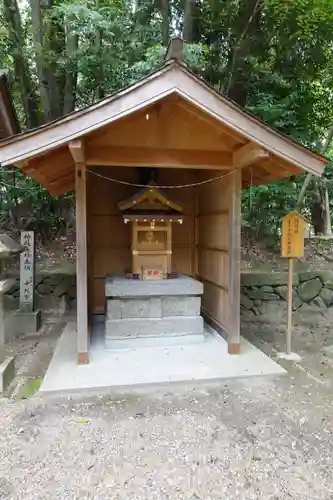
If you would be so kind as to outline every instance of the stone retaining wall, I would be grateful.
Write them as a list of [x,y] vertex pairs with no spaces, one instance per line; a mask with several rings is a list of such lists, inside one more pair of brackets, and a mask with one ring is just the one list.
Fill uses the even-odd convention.
[[[76,308],[76,275],[67,273],[54,273],[46,271],[44,272],[36,273],[35,299],[36,303],[36,308],[40,309],[44,311],[57,310],[60,308]],[[11,290],[4,295],[5,307],[8,310],[13,310],[19,307],[20,282],[19,280],[19,272],[13,272],[7,275],[9,277],[15,279],[15,284]]]
[[[287,272],[273,272],[267,273],[243,272],[241,276],[241,314],[243,318],[254,318],[256,315],[258,319],[263,316],[273,322],[279,321],[284,323],[286,319],[284,313],[287,307]],[[319,313],[323,315],[331,308],[333,309],[333,272],[329,271],[309,271],[303,272],[295,273],[293,283],[293,311],[297,311],[302,314],[305,313]]]
[[[243,318],[257,318],[270,316],[272,321],[276,321],[276,313],[281,314],[286,310],[287,288],[287,272],[277,272],[263,273],[246,271],[241,274],[241,313]],[[309,271],[294,274],[293,299],[293,310],[300,313],[313,312],[325,313],[330,310],[333,315],[333,271]],[[54,273],[47,271],[37,273],[35,293],[36,307],[46,311],[59,309],[59,307],[76,308],[76,277],[74,273]],[[15,279],[15,285],[5,296],[5,307],[9,310],[17,309],[19,305],[19,274],[15,272],[9,276]],[[285,317],[281,317],[281,322],[285,322]]]

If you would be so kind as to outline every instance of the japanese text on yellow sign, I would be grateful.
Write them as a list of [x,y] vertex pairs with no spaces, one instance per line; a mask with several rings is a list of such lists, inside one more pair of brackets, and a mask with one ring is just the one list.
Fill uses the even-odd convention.
[[305,221],[302,216],[295,212],[291,212],[283,218],[282,227],[281,254],[282,257],[292,258],[295,257],[303,257],[304,253],[304,239]]

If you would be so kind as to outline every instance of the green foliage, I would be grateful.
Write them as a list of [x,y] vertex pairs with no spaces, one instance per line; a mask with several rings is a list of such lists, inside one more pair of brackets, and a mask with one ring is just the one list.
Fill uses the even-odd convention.
[[[29,97],[35,96],[41,122],[51,118],[45,111],[45,99],[42,94],[49,81],[57,90],[52,100],[64,100],[74,94],[69,110],[81,108],[132,83],[162,66],[166,50],[163,30],[167,21],[169,34],[181,32],[191,16],[191,43],[187,44],[185,58],[188,65],[221,91],[280,131],[308,146],[320,149],[333,122],[333,57],[333,15],[332,0],[215,0],[211,2],[196,2],[191,11],[188,0],[169,0],[166,11],[163,1],[147,0],[57,0],[46,4],[33,0],[28,3],[19,3],[23,46],[15,45],[17,36],[5,15],[8,0],[0,0],[4,8],[0,23],[0,66],[8,69],[12,75],[14,100],[22,126],[33,121],[27,119],[26,90],[17,75],[17,56],[19,51],[26,63],[31,85]],[[281,216],[295,206],[303,177],[266,186],[253,187],[243,195],[244,222],[259,235],[278,235]],[[7,216],[11,204],[24,200],[31,205],[31,216],[34,221],[42,220],[50,232],[62,222],[58,207],[64,203],[63,199],[51,200],[44,189],[17,173],[15,188],[3,187],[1,213]],[[41,5],[41,43],[37,43],[34,37],[31,8]],[[330,165],[324,175],[331,199],[333,198],[333,171]],[[311,195],[305,201],[305,212],[310,213]],[[11,4],[11,13],[16,14],[14,0]],[[59,104],[55,109],[57,114],[64,107]],[[47,81],[41,82],[42,71]],[[332,152],[329,147],[327,154],[331,158]],[[38,72],[38,62],[43,70]]]
[[297,198],[297,189],[302,181],[298,178],[298,182],[288,180],[280,181],[276,183],[262,186],[253,186],[243,192],[242,205],[242,209],[244,221],[244,226],[250,228],[253,233],[258,237],[279,237],[281,225],[281,218],[288,212],[295,209]]
[[1,228],[15,233],[24,230],[35,230],[42,241],[47,241],[60,233],[64,233],[73,223],[74,216],[73,195],[69,193],[60,197],[51,197],[45,188],[30,178],[25,176],[19,171],[4,168],[0,170],[0,220]]

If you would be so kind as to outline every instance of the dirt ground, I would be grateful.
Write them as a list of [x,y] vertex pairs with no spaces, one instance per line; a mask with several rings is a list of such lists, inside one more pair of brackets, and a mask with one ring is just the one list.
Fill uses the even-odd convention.
[[[129,393],[51,396],[30,395],[36,389],[47,366],[64,322],[48,317],[41,336],[13,342],[9,348],[17,354],[18,378],[11,397],[0,400],[0,499],[26,500],[53,499],[122,499],[127,500],[154,499],[206,499],[241,500],[264,499],[333,500],[333,394],[333,362],[320,352],[324,342],[333,342],[333,336],[324,320],[297,327],[294,336],[294,349],[303,356],[299,364],[283,361],[289,374],[275,378],[269,377],[238,379],[213,384],[173,385]],[[283,327],[262,324],[243,325],[243,334],[274,358],[283,341]]]

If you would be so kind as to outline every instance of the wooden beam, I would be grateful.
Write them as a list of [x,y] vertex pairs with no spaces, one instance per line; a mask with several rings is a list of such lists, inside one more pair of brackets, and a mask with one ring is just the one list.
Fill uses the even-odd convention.
[[17,168],[22,171],[24,171],[25,167],[27,167],[29,163],[29,161],[27,160],[22,160],[24,161],[17,162],[13,165]]
[[[87,212],[86,189],[86,165],[82,162],[76,162],[75,167],[76,210],[76,242],[77,300],[77,335],[78,357],[78,363],[80,364],[89,362],[88,354],[89,344],[88,319],[88,294],[87,285],[88,281],[87,262]],[[81,147],[69,147],[74,157],[83,159]]]
[[37,172],[44,174],[45,170],[52,170],[56,176],[56,174],[59,167],[62,168],[66,164],[70,164],[74,162],[69,151],[67,147],[63,148],[59,148],[58,150],[54,150],[45,155],[36,157],[29,160],[24,163],[21,168],[24,172],[32,175]]
[[233,158],[232,153],[226,152],[214,152],[198,150],[157,149],[150,148],[126,147],[97,147],[92,143],[86,147],[86,165],[111,166],[150,166],[172,168],[195,168],[223,170],[231,170]]
[[71,191],[75,189],[75,171],[74,169],[70,170],[67,174],[62,176],[58,179],[50,180],[48,183],[47,188],[51,195],[56,196],[60,195],[66,192]]
[[81,163],[85,163],[85,159],[84,142],[81,140],[72,140],[68,145],[71,154],[76,164]]
[[68,169],[68,172],[64,173],[64,174],[57,178],[51,179],[49,181],[48,187],[58,186],[59,185],[68,183],[68,181],[71,182],[75,183],[75,173],[74,169]]
[[250,165],[254,164],[263,159],[268,159],[270,156],[270,154],[262,148],[257,146],[252,143],[248,143],[235,151],[233,154],[233,164],[235,168],[244,168]]
[[229,283],[228,287],[229,293],[228,297],[229,301],[228,336],[228,350],[229,354],[238,354],[240,351],[240,282],[241,228],[241,170],[237,169],[230,175],[229,206]]

